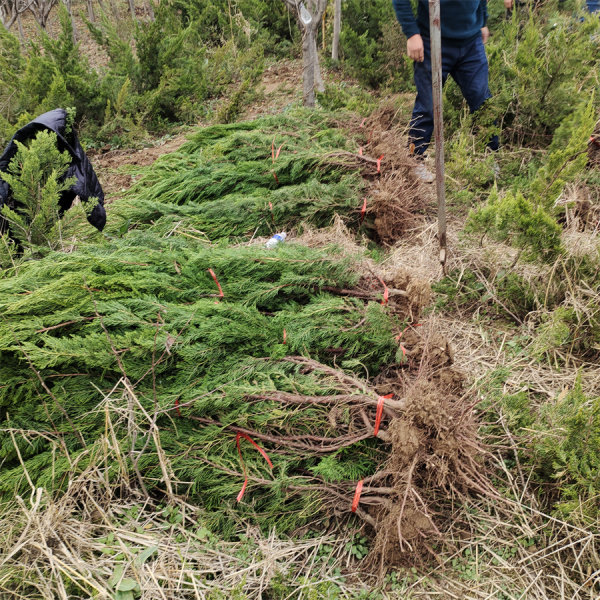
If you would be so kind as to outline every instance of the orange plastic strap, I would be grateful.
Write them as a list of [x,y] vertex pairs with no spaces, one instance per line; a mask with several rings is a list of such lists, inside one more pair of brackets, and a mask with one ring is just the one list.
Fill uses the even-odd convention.
[[421,324],[417,323],[415,324],[411,324],[406,326],[395,338],[397,342],[399,342],[404,332],[410,327],[416,327],[414,328],[421,326]]
[[272,162],[274,163],[276,159],[277,159],[284,144],[282,143],[279,147],[275,153],[275,145],[274,147],[275,138],[273,138],[272,143],[271,152],[272,150]]
[[377,173],[381,173],[381,162],[384,157],[383,153],[377,160]]
[[179,408],[179,399],[176,399],[175,402],[175,410],[178,416],[181,417],[182,417],[182,415]]
[[381,303],[382,305],[386,305],[388,303],[389,295],[389,290],[387,286],[384,281],[380,278],[378,278],[382,285],[384,286],[384,290],[383,299]]
[[358,151],[358,155],[361,156],[363,156],[363,148],[364,147],[360,146]]
[[379,430],[383,412],[384,404],[386,399],[391,399],[393,396],[393,392],[384,396],[379,396],[378,401],[376,413],[376,418],[374,427],[374,431],[373,435],[377,437]]
[[287,335],[285,327],[283,330],[283,344],[285,345],[287,342]]
[[248,482],[248,478],[245,464],[243,458],[241,450],[240,443],[241,438],[243,438],[250,442],[259,452],[267,462],[271,469],[273,468],[273,464],[265,451],[245,433],[238,432],[236,436],[236,444],[238,452],[242,466],[245,479],[242,487],[236,499],[238,503],[241,501],[244,495]]
[[356,487],[354,496],[353,501],[351,506],[351,510],[354,514],[355,513],[358,507],[359,502],[363,487],[364,480],[360,479],[362,480],[359,480]]
[[213,270],[209,268],[208,271],[212,277],[218,288],[219,292],[219,297],[222,298],[224,297],[224,294],[220,284]]
[[272,173],[276,182],[277,182],[278,185],[279,183],[279,181],[276,173],[273,171]]
[[367,203],[367,199],[365,196],[363,203],[363,205],[361,209],[360,218],[360,224],[362,224],[366,214]]

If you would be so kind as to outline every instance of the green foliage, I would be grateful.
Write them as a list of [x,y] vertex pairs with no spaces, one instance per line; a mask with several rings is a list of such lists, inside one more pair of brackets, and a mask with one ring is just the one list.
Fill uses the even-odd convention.
[[116,98],[114,105],[108,99],[105,111],[104,124],[98,132],[99,138],[110,140],[112,146],[131,145],[141,141],[147,136],[146,132],[140,122],[140,116],[134,118],[135,104],[130,93],[131,85],[129,78],[126,78]]
[[556,132],[543,165],[537,172],[536,176],[529,186],[529,196],[550,214],[557,214],[556,201],[562,193],[565,184],[575,179],[583,170],[587,162],[587,146],[597,120],[597,116],[592,97],[578,106],[569,117],[565,118]]
[[265,50],[261,47],[256,45],[247,53],[245,73],[242,80],[237,89],[233,92],[228,100],[224,101],[222,105],[217,111],[215,121],[219,123],[230,123],[234,122],[243,108],[244,103],[261,77],[264,67],[263,54]]
[[449,273],[446,277],[432,286],[433,291],[438,295],[436,303],[437,308],[451,312],[457,310],[472,310],[476,308],[485,314],[494,317],[499,316],[518,321],[539,307],[538,292],[532,284],[527,282],[515,272],[502,270],[493,273],[488,270],[478,273],[468,269]]
[[526,186],[525,197],[520,190],[508,191],[504,197],[500,198],[497,189],[493,190],[486,205],[471,212],[467,225],[467,231],[475,233],[487,233],[502,241],[507,241],[524,250],[523,256],[529,260],[541,259],[547,261],[552,261],[562,252],[561,237],[561,228],[557,221],[561,211],[556,207],[556,201],[561,194],[567,182],[571,181],[581,172],[587,161],[586,150],[589,137],[595,124],[596,117],[592,98],[578,107],[570,116],[565,119],[557,131],[547,156],[531,182]]
[[[339,354],[372,372],[393,359],[396,350],[390,317],[380,304],[340,298],[319,291],[323,286],[352,287],[357,277],[345,259],[299,246],[282,247],[276,256],[262,248],[217,249],[176,235],[161,242],[152,235],[130,232],[126,237],[101,246],[91,246],[70,254],[56,254],[22,265],[17,275],[0,281],[0,339],[1,365],[0,414],[15,428],[43,431],[52,425],[73,460],[82,451],[76,430],[90,445],[100,438],[105,426],[104,410],[96,410],[126,372],[145,411],[160,410],[160,441],[172,464],[182,488],[210,509],[223,506],[223,498],[235,499],[241,481],[207,463],[238,464],[235,440],[221,429],[230,424],[260,430],[276,421],[279,429],[313,434],[317,426],[329,431],[328,408],[318,406],[301,412],[280,410],[278,402],[252,400],[249,396],[276,390],[315,395],[342,393],[335,381],[316,374],[304,374],[296,365],[262,359],[303,354],[331,364]],[[285,483],[300,470],[304,472],[321,459],[302,454],[277,461],[275,475],[270,474],[260,456],[245,451],[248,468],[265,476],[273,484],[249,486],[255,510],[265,511],[264,526],[275,525],[284,530],[314,516],[319,504],[316,493],[289,495]],[[50,443],[38,438],[33,444],[18,442],[30,476],[43,486],[58,488],[74,466]],[[376,444],[367,439],[358,452],[338,453],[334,472],[321,464],[322,476],[354,480],[354,475],[371,473],[381,456]],[[14,492],[22,473],[10,438],[0,444],[4,473],[1,490]],[[138,465],[150,487],[160,480],[156,448],[151,443]],[[199,428],[187,418],[172,422],[176,399],[184,415],[217,421],[224,424]],[[39,403],[40,381],[30,366],[51,386],[52,396],[46,403]],[[223,301],[215,303],[217,288],[207,269],[214,269],[225,294]],[[76,467],[82,470],[92,457],[85,451]],[[221,524],[225,513],[217,511],[213,518]],[[286,345],[281,344],[284,329],[288,332]],[[113,426],[125,436],[118,421]],[[22,289],[32,290],[23,298]]]
[[3,108],[0,117],[0,147],[3,147],[14,132],[11,124],[18,114],[18,105],[15,100],[19,86],[19,74],[23,68],[23,59],[21,55],[18,39],[9,32],[3,26],[0,30],[0,104]]
[[560,492],[560,496],[555,506],[557,513],[564,517],[577,519],[579,515],[585,520],[590,519],[594,522],[598,516],[598,498],[600,494],[600,457],[598,450],[600,443],[600,397],[589,397],[584,394],[579,381],[572,388],[560,394],[556,400],[545,405],[542,408],[534,442],[534,458],[539,470],[539,476],[545,481],[555,481]]
[[[13,208],[3,205],[1,215],[8,222],[11,238],[29,253],[36,254],[56,247],[60,242],[60,227],[58,215],[60,193],[72,186],[73,180],[69,179],[61,181],[71,161],[69,152],[60,152],[57,147],[55,133],[41,130],[28,146],[16,141],[18,149],[10,163],[7,173],[3,173],[2,177],[11,188]],[[3,262],[6,267],[12,251],[8,250],[4,255]],[[2,248],[7,249],[11,248],[7,237],[2,240]]]
[[547,261],[553,261],[562,249],[561,240],[561,228],[556,221],[540,206],[536,207],[518,191],[515,195],[510,191],[501,199],[495,190],[491,195],[486,205],[478,210],[471,212],[466,231],[473,233],[485,232],[502,241],[506,241],[524,250],[523,257],[529,260],[541,259]]
[[573,337],[573,333],[575,322],[575,310],[560,306],[549,313],[543,315],[541,322],[536,329],[536,336],[531,348],[532,354],[538,358],[544,358],[553,365],[557,360],[556,352],[561,351],[568,354],[574,343]]
[[[539,398],[532,390],[524,389],[512,394],[506,394],[506,381],[513,374],[509,368],[502,368],[489,373],[484,381],[479,382],[479,389],[487,401],[481,407],[490,411],[487,420],[491,423],[496,423],[500,412],[502,421],[511,433],[512,442],[516,445],[520,471],[530,473],[532,484],[538,488],[540,502],[543,508],[570,523],[581,525],[595,524],[600,515],[598,501],[600,493],[600,480],[599,476],[600,456],[598,452],[600,433],[600,397],[583,392],[581,375],[577,376],[572,386],[566,387],[553,399],[549,400],[546,394]],[[504,429],[491,425],[486,428],[492,436],[506,434]],[[507,468],[515,467],[515,456],[510,453],[504,459]]]
[[[598,84],[598,53],[595,49],[599,43],[597,19],[576,20],[568,10],[557,14],[554,3],[546,3],[533,11],[514,11],[512,19],[499,21],[492,25],[493,34],[486,47],[490,68],[490,86],[493,96],[486,109],[490,118],[484,119],[482,133],[488,134],[493,128],[493,121],[497,119],[502,131],[504,144],[512,147],[531,146],[538,148],[548,146],[557,128],[582,103],[587,103]],[[450,130],[459,128],[464,108],[464,101],[457,85],[451,79],[445,90],[445,121]]]
[[[325,372],[308,369],[284,358],[299,355],[361,375],[375,373],[394,360],[398,349],[393,333],[403,324],[383,305],[333,293],[337,289],[352,289],[361,277],[353,260],[337,248],[311,249],[289,241],[272,251],[261,245],[211,245],[206,237],[249,239],[259,228],[303,218],[317,225],[330,220],[336,208],[358,206],[356,165],[338,163],[339,150],[353,144],[326,114],[295,110],[287,115],[201,129],[175,154],[147,169],[137,188],[114,212],[130,210],[129,218],[116,223],[100,243],[80,243],[73,253],[50,253],[36,261],[26,261],[0,279],[0,420],[15,430],[52,431],[52,435],[0,440],[0,460],[3,466],[0,494],[12,494],[23,485],[23,464],[36,485],[62,490],[70,477],[86,468],[103,447],[108,418],[115,436],[110,445],[123,455],[107,476],[116,480],[137,471],[149,490],[161,486],[163,456],[169,459],[175,493],[186,493],[209,509],[211,524],[226,536],[232,524],[225,506],[234,503],[242,482],[233,426],[300,439],[309,435],[335,436],[338,428],[350,427],[344,407],[336,424],[326,403],[314,402],[300,410],[284,410],[274,394],[286,393],[312,397],[346,395],[349,385]],[[282,455],[266,441],[264,445],[277,456],[273,471],[245,441],[241,449],[250,478],[246,501],[236,506],[248,518],[259,513],[261,526],[288,531],[312,519],[323,509],[322,484],[342,486],[372,474],[386,457],[379,440],[372,438],[326,452],[301,452]],[[144,431],[149,413],[156,416],[156,435],[131,437],[132,421]],[[127,385],[134,391],[138,406],[127,405]],[[275,146],[285,142],[285,150],[274,160]],[[273,200],[273,216],[263,205]],[[271,176],[276,168],[280,184]]]
[[[164,157],[141,172],[138,183],[125,198],[114,203],[114,212],[137,228],[148,228],[160,235],[166,235],[175,228],[201,234],[212,240],[225,239],[232,240],[254,235],[266,236],[283,229],[288,231],[305,223],[320,227],[330,224],[337,213],[350,224],[358,225],[359,217],[360,195],[364,182],[354,163],[339,158],[340,151],[355,150],[353,143],[327,114],[302,110],[290,111],[284,116],[265,117],[249,122],[227,125],[218,125],[200,130],[176,153]],[[222,208],[225,203],[228,207],[225,213]]]
[[[97,94],[99,78],[95,70],[91,69],[87,60],[81,53],[79,45],[74,42],[72,22],[65,5],[59,4],[59,15],[61,30],[56,40],[52,39],[47,35],[43,33],[41,40],[44,52],[42,67],[52,74],[53,81],[58,73],[64,82],[64,97],[58,96],[58,91],[62,91],[60,79],[56,84],[50,86],[50,93],[55,94],[51,98],[55,103],[50,109],[69,106],[74,106],[79,119],[86,118],[94,120],[99,119],[103,109],[103,99]],[[42,104],[33,111],[39,114],[48,108]],[[48,97],[47,93],[42,100]]]
[[412,64],[404,52],[405,39],[397,22],[391,1],[383,0],[368,1],[364,0],[347,0],[343,7],[342,29],[340,37],[340,48],[343,59],[343,68],[352,76],[357,78],[361,84],[374,88],[384,85],[396,90],[406,89],[412,79]]
[[[497,157],[495,153],[483,153],[487,141],[473,134],[468,123],[472,123],[472,116],[465,118],[463,128],[448,140],[446,153],[448,157],[446,164],[447,171],[450,176],[449,185],[456,188],[455,195],[468,201],[463,203],[469,204],[468,199],[476,199],[478,194],[487,189],[493,184],[496,178],[496,171]],[[486,135],[491,134],[490,130],[486,130]]]
[[327,85],[324,93],[317,93],[318,103],[327,110],[332,111],[348,111],[363,115],[369,114],[375,108],[376,104],[372,96],[360,87],[347,85],[344,81],[334,85]]

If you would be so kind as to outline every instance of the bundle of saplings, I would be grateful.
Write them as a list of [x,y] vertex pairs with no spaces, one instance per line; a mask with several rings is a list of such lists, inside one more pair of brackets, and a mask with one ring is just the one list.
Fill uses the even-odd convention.
[[179,151],[162,157],[154,164],[138,173],[140,179],[127,196],[115,203],[113,215],[119,215],[133,227],[150,229],[163,236],[177,229],[193,228],[212,240],[270,235],[274,231],[289,230],[303,222],[319,227],[330,225],[336,215],[342,216],[349,224],[358,226],[361,221],[362,198],[369,179],[378,177],[378,161],[359,153],[359,141],[337,121],[323,113],[297,110],[288,115],[262,117],[253,121],[229,125],[217,125],[200,130]]
[[[127,200],[144,215],[151,201],[160,212],[128,231],[118,219],[113,227],[122,237],[107,236],[102,244],[80,244],[69,253],[48,251],[38,260],[18,260],[0,278],[0,429],[1,497],[25,492],[33,486],[59,491],[88,466],[101,462],[107,478],[122,486],[123,479],[153,496],[181,495],[206,508],[220,534],[228,534],[233,509],[264,527],[290,533],[306,523],[345,518],[353,512],[376,534],[376,557],[416,557],[442,534],[444,520],[438,516],[445,501],[467,493],[489,493],[469,403],[464,401],[443,341],[419,337],[411,324],[421,298],[410,278],[391,274],[387,282],[373,273],[362,255],[350,255],[339,248],[312,249],[290,241],[270,251],[260,244],[231,246],[209,243],[210,232],[236,230],[236,214],[230,203],[232,192],[244,197],[244,185],[261,178],[260,161],[242,161],[244,153],[259,155],[270,123],[293,125],[275,116],[264,123],[206,129],[198,133],[183,152],[164,159]],[[293,148],[280,173],[286,185],[273,191],[290,193],[289,215],[301,215],[307,189],[344,189],[344,163],[355,159],[347,150],[330,150],[345,139],[336,129],[323,130],[323,119],[312,114],[297,131],[305,137]],[[200,236],[198,217],[210,197],[216,221]],[[259,230],[253,214],[242,228],[245,240]],[[283,156],[274,140],[268,166],[273,167]],[[323,199],[323,210],[336,213],[329,196]]]
[[[61,490],[73,475],[97,459],[104,444],[119,445],[135,484],[154,494],[181,493],[211,510],[215,525],[227,531],[232,505],[262,525],[289,532],[308,521],[352,514],[350,508],[378,533],[379,553],[407,552],[422,540],[439,534],[431,504],[450,493],[487,492],[471,413],[453,388],[442,390],[427,367],[425,344],[416,355],[397,341],[409,324],[392,297],[387,301],[372,286],[380,281],[360,275],[360,264],[334,250],[317,250],[290,243],[274,253],[260,247],[217,248],[182,237],[158,238],[148,233],[134,232],[103,245],[84,247],[70,254],[53,253],[38,261],[25,262],[13,275],[0,281],[0,415],[4,432],[0,447],[3,474],[0,493],[23,492],[32,485]],[[123,463],[107,466],[108,476],[122,474]]]

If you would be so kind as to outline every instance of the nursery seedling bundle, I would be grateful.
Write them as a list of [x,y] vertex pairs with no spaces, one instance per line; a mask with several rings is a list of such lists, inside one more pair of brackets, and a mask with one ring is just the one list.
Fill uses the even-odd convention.
[[[253,124],[203,129],[182,151],[163,160],[118,207],[138,228],[67,253],[56,252],[18,265],[0,279],[0,426],[5,434],[0,442],[1,494],[23,493],[32,485],[59,490],[111,446],[122,458],[105,465],[106,478],[126,479],[150,494],[183,495],[208,509],[214,524],[223,534],[231,529],[231,508],[264,526],[290,532],[307,523],[356,515],[376,531],[376,554],[409,556],[428,537],[441,535],[432,508],[453,494],[491,493],[482,473],[475,424],[455,385],[443,384],[440,374],[448,364],[431,362],[399,300],[406,302],[407,289],[393,289],[363,266],[364,257],[345,254],[338,248],[313,249],[291,242],[271,252],[260,244],[231,246],[209,244],[210,231],[251,233],[262,226],[269,230],[274,220],[257,221],[255,212],[235,231],[241,213],[230,206],[234,197],[242,203],[258,180],[271,202],[288,194],[287,220],[306,218],[306,190],[313,186],[330,199],[359,173],[343,165],[346,155],[338,151],[335,169],[324,158],[328,151],[306,150],[306,144],[331,137],[339,147],[340,132],[321,134],[323,123],[311,117],[306,124],[316,130],[293,149],[304,168],[278,154],[275,143],[267,166],[282,166],[270,185],[252,160],[244,161],[236,153],[264,154],[264,142],[273,138]],[[221,224],[208,230],[205,210],[209,205]],[[341,204],[357,205],[357,195],[340,195]],[[201,225],[206,236],[189,234]],[[409,328],[415,348],[407,350]],[[305,171],[312,171],[315,180],[307,181]],[[225,156],[221,172],[213,168]]]

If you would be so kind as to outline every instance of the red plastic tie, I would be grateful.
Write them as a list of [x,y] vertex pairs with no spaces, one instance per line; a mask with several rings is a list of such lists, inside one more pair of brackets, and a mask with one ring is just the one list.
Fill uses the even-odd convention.
[[279,147],[275,153],[275,146],[274,144],[275,138],[273,138],[272,143],[271,151],[272,155],[272,162],[274,163],[276,159],[277,159],[284,144],[282,143]]
[[417,327],[422,326],[421,324],[417,323],[416,324],[412,324],[408,325],[402,329],[402,330],[395,338],[397,342],[399,342],[404,332],[410,327]]
[[182,417],[182,415],[179,408],[179,399],[176,399],[175,402],[175,410],[178,416],[181,417]]
[[386,305],[388,303],[389,295],[389,291],[387,286],[384,281],[380,278],[378,277],[379,280],[384,287],[384,290],[383,299],[381,303],[382,305]]
[[374,431],[373,435],[376,436],[378,434],[383,413],[384,404],[386,399],[390,399],[393,397],[393,393],[391,393],[386,395],[378,397],[378,401],[376,413],[376,418],[374,427]]
[[283,344],[285,345],[287,342],[287,335],[285,327],[283,330]]
[[219,292],[219,297],[222,298],[224,297],[224,294],[220,284],[213,270],[209,268],[208,271],[212,277],[218,288]]
[[272,173],[274,177],[276,182],[277,182],[278,185],[279,183],[279,181],[276,173],[273,171]]
[[367,199],[365,196],[363,203],[363,205],[361,209],[360,218],[360,224],[362,224],[366,214],[367,203]]
[[361,123],[359,127],[361,128],[364,127],[365,121],[366,123],[367,118],[364,118]]
[[377,160],[377,173],[381,173],[381,162],[384,157],[383,153]]
[[361,156],[363,156],[363,148],[364,147],[360,146],[358,151],[358,155]]
[[242,463],[243,471],[245,479],[242,487],[236,499],[238,503],[241,501],[244,495],[248,482],[248,478],[245,463],[242,454],[240,444],[240,439],[243,438],[250,442],[259,452],[265,459],[269,465],[272,470],[273,464],[265,451],[257,444],[246,434],[239,431],[236,436],[236,444],[241,463]]
[[351,506],[351,510],[354,514],[355,513],[358,507],[359,502],[363,487],[364,480],[360,479],[362,480],[359,480],[356,487],[354,496],[353,501]]

